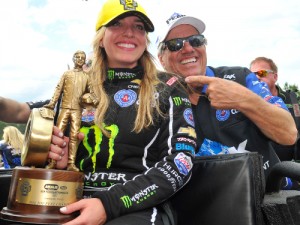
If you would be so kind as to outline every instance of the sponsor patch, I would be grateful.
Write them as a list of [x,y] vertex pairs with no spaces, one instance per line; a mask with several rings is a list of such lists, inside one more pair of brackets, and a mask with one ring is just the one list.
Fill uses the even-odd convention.
[[230,111],[228,110],[217,110],[216,113],[216,118],[220,121],[225,121],[229,118],[230,114]]
[[177,77],[173,77],[169,79],[166,83],[166,84],[170,86],[174,84],[178,79]]
[[174,162],[180,173],[186,176],[192,168],[192,162],[190,157],[181,152],[182,153],[180,153],[175,157]]
[[126,90],[124,89],[119,91],[114,95],[114,99],[119,106],[123,107],[127,107],[131,105],[135,102],[137,98],[137,94],[134,91],[130,90]]
[[195,148],[190,145],[183,143],[176,143],[175,145],[175,149],[178,151],[189,151],[193,154],[195,154]]
[[185,110],[184,113],[184,118],[188,124],[194,127],[195,126],[194,124],[194,120],[192,110],[193,109],[189,108]]
[[194,128],[190,127],[180,127],[178,131],[179,134],[186,134],[191,137],[196,138],[196,133]]

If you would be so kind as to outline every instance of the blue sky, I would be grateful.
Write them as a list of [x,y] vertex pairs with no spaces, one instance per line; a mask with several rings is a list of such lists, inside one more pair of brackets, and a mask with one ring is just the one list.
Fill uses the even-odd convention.
[[[42,100],[50,98],[59,79],[65,70],[73,66],[71,58],[74,52],[78,50],[83,50],[88,54],[91,50],[91,44],[94,32],[96,17],[104,0],[7,0],[1,1],[0,14],[0,25],[1,29],[0,42],[0,96],[11,98],[20,101]],[[250,1],[230,0],[225,1],[219,0],[202,1],[194,0],[183,1],[179,0],[139,0],[154,23],[156,32],[149,34],[152,41],[150,50],[156,57],[156,50],[155,41],[164,21],[174,12],[200,17],[206,24],[206,30],[204,34],[208,40],[207,52],[208,56],[208,64],[212,66],[248,66],[250,61],[258,56],[265,56],[273,59],[279,68],[279,84],[283,86],[284,82],[300,85],[300,0],[254,0]]]

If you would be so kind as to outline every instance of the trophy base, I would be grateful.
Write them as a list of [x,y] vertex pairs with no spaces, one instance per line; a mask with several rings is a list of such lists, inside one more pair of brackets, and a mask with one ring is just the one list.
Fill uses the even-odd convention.
[[23,223],[38,224],[59,224],[67,222],[73,219],[79,215],[78,212],[67,215],[60,213],[59,209],[64,206],[82,199],[84,175],[83,173],[63,170],[42,169],[38,168],[16,167],[13,172],[8,199],[7,206],[2,209],[1,214],[1,218],[5,220]]

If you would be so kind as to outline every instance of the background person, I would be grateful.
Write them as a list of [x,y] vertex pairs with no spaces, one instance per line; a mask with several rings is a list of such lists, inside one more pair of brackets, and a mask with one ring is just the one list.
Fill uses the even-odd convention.
[[[188,182],[191,174],[192,160],[196,144],[193,116],[187,93],[180,79],[167,73],[158,72],[152,57],[147,48],[149,41],[147,33],[154,31],[154,26],[139,3],[131,1],[108,0],[104,4],[98,17],[93,45],[94,56],[91,69],[91,77],[99,103],[95,111],[94,124],[80,128],[85,137],[79,146],[76,161],[78,168],[85,173],[85,188],[98,188],[92,198],[81,200],[62,208],[60,212],[68,214],[80,210],[80,216],[64,225],[79,224],[137,224],[141,225],[146,224],[163,225],[162,218],[163,213],[160,204],[166,201]],[[57,167],[64,167],[61,163],[65,157],[57,162]]]
[[24,137],[23,135],[16,127],[12,126],[8,126],[3,129],[3,141],[1,141],[0,147],[0,151],[4,165],[5,170],[6,169],[11,169],[16,167],[17,166],[21,166],[21,152],[23,144]]
[[[296,93],[290,90],[283,91],[280,86],[276,83],[278,79],[278,68],[272,59],[265,57],[256,57],[250,64],[250,70],[256,74],[259,80],[266,82],[273,96],[278,96],[282,98],[292,115],[295,121],[299,133],[300,125],[300,113],[299,106]],[[271,142],[280,160],[285,161],[289,161],[293,160],[298,161],[300,157],[299,148],[300,143],[298,138],[297,144],[292,145],[281,145],[275,142]],[[283,185],[285,189],[299,189],[299,182],[288,179]]]
[[[278,68],[272,59],[265,57],[256,57],[250,64],[250,71],[255,72],[260,80],[268,84],[268,86],[273,96],[278,96],[283,99],[283,100],[292,114],[297,126],[299,132],[300,126],[300,112],[296,94],[292,91],[288,90],[287,91],[283,91],[280,86],[276,83],[278,79]],[[295,153],[297,153],[297,148],[296,150],[297,145],[287,146],[280,145],[276,143],[273,143],[275,149],[279,157],[283,161],[289,161],[295,158]]]
[[158,57],[162,65],[166,71],[176,73],[184,77],[190,88],[190,92],[189,97],[192,103],[195,122],[195,127],[200,147],[197,155],[205,155],[226,154],[252,151],[260,153],[263,157],[265,173],[267,177],[271,167],[279,161],[278,157],[270,144],[270,140],[286,145],[290,145],[295,143],[297,136],[297,130],[294,121],[292,117],[282,100],[276,96],[271,96],[270,92],[266,84],[259,81],[255,74],[246,68],[240,67],[220,67],[216,68],[207,66],[206,44],[207,42],[203,34],[206,25],[198,18],[183,15],[175,12],[170,18],[166,19],[166,26],[159,39],[158,46]]

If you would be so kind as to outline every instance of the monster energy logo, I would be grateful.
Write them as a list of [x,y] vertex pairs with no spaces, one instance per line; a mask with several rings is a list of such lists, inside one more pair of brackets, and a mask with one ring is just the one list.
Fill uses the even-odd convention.
[[[101,152],[101,146],[103,138],[103,134],[99,127],[95,125],[94,125],[90,127],[83,127],[79,130],[86,135],[85,136],[82,142],[87,151],[88,151],[89,155],[88,159],[82,159],[80,162],[80,167],[82,171],[83,169],[83,165],[86,160],[91,160],[93,164],[93,172],[95,172],[96,166],[96,164],[97,154]],[[113,158],[115,152],[114,149],[115,138],[116,138],[119,132],[119,129],[117,125],[113,124],[109,126],[104,125],[104,129],[110,131],[110,135],[108,145],[109,143],[108,155],[108,159],[106,167],[108,169],[110,168]],[[91,146],[89,142],[89,137],[88,135],[91,130],[95,130],[94,131],[95,146]]]
[[109,80],[112,80],[114,78],[115,72],[114,70],[108,70],[107,75]]
[[136,10],[137,4],[134,0],[120,0],[120,4],[124,5],[124,10]]
[[125,207],[126,208],[130,208],[128,207],[132,206],[132,202],[129,196],[127,195],[124,196],[120,198],[122,200]]
[[177,106],[181,105],[182,104],[182,100],[181,97],[173,97],[174,104]]

